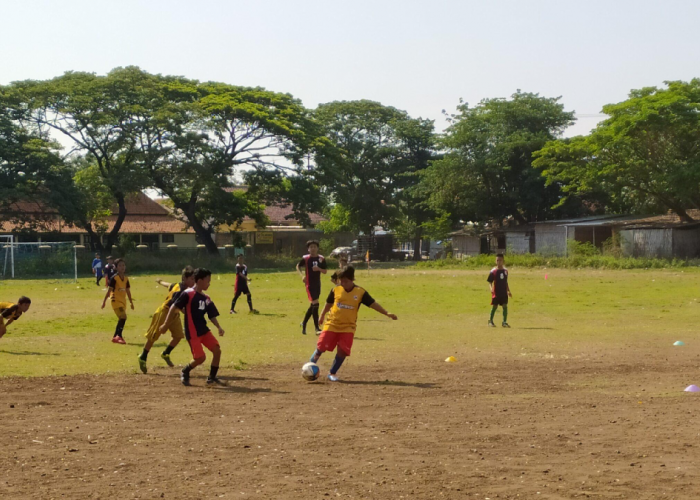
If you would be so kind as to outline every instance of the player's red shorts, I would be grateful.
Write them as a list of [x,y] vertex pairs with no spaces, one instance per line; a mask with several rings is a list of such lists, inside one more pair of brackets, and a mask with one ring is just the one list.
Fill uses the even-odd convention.
[[346,354],[346,356],[350,356],[354,338],[354,333],[350,332],[335,332],[323,330],[320,335],[317,343],[317,347],[321,352],[334,351],[336,346]]
[[206,334],[202,336],[196,337],[198,336],[193,337],[188,340],[191,350],[194,359],[199,358],[205,356],[204,350],[202,346],[206,346],[208,350],[213,352],[219,345],[217,340],[211,331]]

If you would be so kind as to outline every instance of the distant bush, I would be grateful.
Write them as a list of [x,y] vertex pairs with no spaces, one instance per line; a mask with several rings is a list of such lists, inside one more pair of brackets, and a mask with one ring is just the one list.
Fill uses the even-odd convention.
[[[675,268],[700,266],[700,261],[693,260],[647,258],[621,258],[609,255],[602,255],[596,251],[595,255],[571,255],[567,257],[554,257],[535,254],[507,254],[505,258],[507,267],[540,268],[558,268],[573,269],[582,268],[605,269],[646,269]],[[421,262],[416,265],[425,268],[447,268],[480,269],[495,265],[495,255],[482,254],[477,256],[468,257],[463,260],[447,259]]]

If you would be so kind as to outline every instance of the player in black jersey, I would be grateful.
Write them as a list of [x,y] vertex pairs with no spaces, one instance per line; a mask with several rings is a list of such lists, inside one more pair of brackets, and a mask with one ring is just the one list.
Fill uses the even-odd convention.
[[165,333],[172,318],[180,311],[184,311],[185,336],[191,348],[193,359],[189,364],[184,367],[181,373],[181,380],[184,385],[190,385],[190,371],[205,362],[206,358],[203,346],[207,348],[212,354],[212,361],[207,384],[223,384],[217,377],[221,354],[220,345],[208,327],[206,317],[218,328],[219,335],[223,336],[225,332],[218,322],[219,311],[209,297],[204,292],[209,288],[211,280],[211,272],[204,268],[198,268],[194,272],[195,283],[194,287],[182,291],[171,307],[165,320],[160,329],[160,333]]
[[253,308],[251,293],[248,284],[251,280],[248,276],[248,270],[247,265],[244,264],[242,255],[239,255],[236,266],[236,277],[234,293],[234,297],[231,303],[230,314],[236,314],[235,307],[237,301],[241,294],[245,294],[247,296],[247,300],[251,314],[258,314],[258,311]]
[[321,292],[321,274],[327,274],[327,265],[324,257],[319,254],[319,241],[311,240],[306,243],[308,254],[303,256],[296,267],[301,276],[306,288],[308,298],[311,303],[301,324],[302,330],[302,334],[306,335],[306,326],[310,318],[313,317],[316,335],[320,335],[320,330],[318,322],[319,316],[319,299]]

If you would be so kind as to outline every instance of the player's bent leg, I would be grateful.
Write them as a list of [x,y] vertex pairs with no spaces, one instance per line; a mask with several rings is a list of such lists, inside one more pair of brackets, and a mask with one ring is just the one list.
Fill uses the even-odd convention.
[[6,327],[3,322],[0,321],[0,338],[2,338],[6,332]]

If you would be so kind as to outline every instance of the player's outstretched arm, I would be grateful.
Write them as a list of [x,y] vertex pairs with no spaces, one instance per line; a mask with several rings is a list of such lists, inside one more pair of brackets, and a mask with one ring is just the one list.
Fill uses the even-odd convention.
[[325,323],[325,317],[330,310],[333,304],[331,303],[326,302],[326,303],[322,312],[319,319],[319,322],[321,325]]
[[398,318],[396,315],[388,312],[377,302],[375,302],[369,307],[380,313],[386,316],[391,318],[393,320],[397,320]]
[[160,334],[165,334],[167,331],[167,327],[174,316],[174,315],[179,314],[181,310],[173,304],[170,308],[166,317],[163,323],[159,328]]
[[159,278],[155,280],[156,282],[157,283],[169,289],[172,284],[173,283],[165,282]]
[[224,336],[225,332],[221,326],[220,325],[216,317],[212,317],[214,318],[210,318],[211,321],[217,328],[220,336]]

